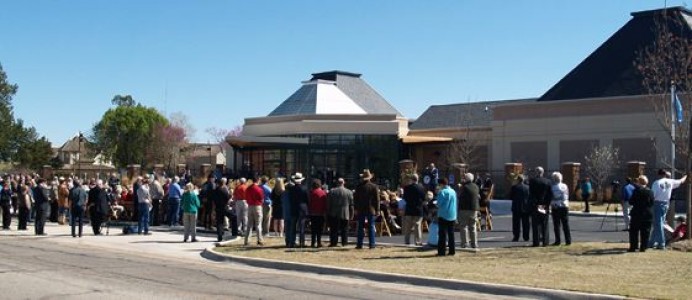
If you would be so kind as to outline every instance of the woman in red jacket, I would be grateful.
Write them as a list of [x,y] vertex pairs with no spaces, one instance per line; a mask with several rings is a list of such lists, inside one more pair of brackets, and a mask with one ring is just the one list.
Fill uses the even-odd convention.
[[315,248],[316,244],[318,248],[322,248],[321,238],[325,220],[326,210],[326,202],[327,196],[325,192],[321,187],[321,181],[318,179],[314,179],[312,183],[309,195],[309,201],[308,208],[311,225],[311,247]]

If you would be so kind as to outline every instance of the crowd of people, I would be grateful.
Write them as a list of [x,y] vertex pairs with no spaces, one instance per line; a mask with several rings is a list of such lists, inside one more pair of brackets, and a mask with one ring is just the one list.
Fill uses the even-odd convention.
[[[72,227],[72,237],[82,237],[85,217],[89,220],[94,235],[102,234],[101,228],[106,221],[121,220],[138,225],[128,225],[125,232],[150,235],[149,227],[164,224],[171,226],[183,225],[183,242],[197,242],[197,227],[215,228],[218,242],[227,235],[244,237],[244,245],[249,245],[253,232],[257,239],[256,244],[262,246],[267,235],[283,238],[286,248],[306,247],[308,230],[310,247],[321,248],[324,229],[328,229],[329,247],[348,245],[349,224],[356,224],[356,248],[363,249],[367,235],[367,247],[376,248],[376,223],[385,222],[394,230],[403,234],[405,244],[423,246],[422,231],[424,222],[430,226],[429,244],[437,246],[438,255],[455,255],[455,228],[460,228],[461,248],[479,248],[477,226],[481,209],[492,191],[492,180],[466,172],[458,185],[450,184],[445,177],[439,178],[431,163],[421,184],[417,174],[409,174],[399,189],[391,191],[375,184],[370,170],[363,170],[358,182],[350,183],[356,188],[348,189],[343,178],[336,179],[331,189],[317,178],[304,185],[306,179],[301,173],[275,178],[253,176],[231,180],[210,175],[203,184],[196,186],[188,176],[160,177],[155,175],[134,178],[132,183],[121,182],[117,174],[111,175],[106,182],[100,179],[85,180],[59,177],[48,180],[35,175],[6,175],[0,178],[0,205],[3,229],[10,229],[12,214],[18,217],[17,230],[27,230],[27,222],[34,222],[35,235],[45,235],[45,224],[47,220]],[[543,167],[536,167],[529,179],[519,174],[510,190],[513,241],[532,239],[532,246],[547,246],[549,242],[548,220],[552,217],[554,234],[553,245],[572,244],[569,220],[569,190],[560,173],[555,172],[545,179]],[[646,176],[630,179],[622,189],[622,199],[631,242],[630,251],[660,248],[683,237],[687,229],[685,219],[678,219],[679,226],[665,235],[665,218],[672,190],[684,182],[686,177],[676,180],[670,178],[670,174],[661,169],[659,179],[649,187]],[[580,186],[581,193],[589,189],[583,180]]]

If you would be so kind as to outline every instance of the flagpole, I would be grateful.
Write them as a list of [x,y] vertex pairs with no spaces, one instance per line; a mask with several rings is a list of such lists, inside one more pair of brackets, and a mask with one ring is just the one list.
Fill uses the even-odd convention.
[[675,164],[676,153],[675,136],[675,129],[676,118],[675,97],[676,87],[674,81],[671,84],[671,110],[670,108],[671,116],[671,138],[672,142],[671,147],[671,178],[674,179],[675,177],[675,169],[676,171]]

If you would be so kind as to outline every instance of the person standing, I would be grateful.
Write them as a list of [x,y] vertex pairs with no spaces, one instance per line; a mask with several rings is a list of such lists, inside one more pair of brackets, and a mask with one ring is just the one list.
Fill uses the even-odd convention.
[[412,231],[414,234],[414,241],[415,245],[420,246],[422,245],[422,232],[421,225],[424,214],[423,205],[425,201],[426,193],[425,187],[418,183],[419,177],[415,174],[411,174],[408,179],[408,185],[403,188],[403,200],[405,204],[403,222],[403,233],[405,237],[405,244],[410,246],[410,238]]
[[36,186],[33,190],[33,195],[36,215],[35,220],[35,235],[46,235],[44,230],[48,212],[50,208],[49,199],[49,192],[44,179],[40,178],[36,182]]
[[286,228],[284,238],[286,248],[291,248],[295,247],[295,239],[296,225],[293,218],[292,195],[294,187],[295,186],[292,179],[287,179],[286,188],[285,192],[281,196],[282,207],[283,209],[284,223]]
[[2,211],[2,226],[3,230],[9,230],[11,225],[11,211],[10,213],[11,206],[11,202],[13,194],[10,188],[10,180],[5,180],[2,185],[0,192],[0,208]]
[[105,217],[109,211],[110,207],[109,207],[107,194],[103,187],[103,181],[99,179],[96,182],[95,186],[89,190],[88,195],[88,204],[90,211],[91,218],[90,219],[94,235],[101,235],[101,227]]
[[309,194],[306,187],[302,184],[305,178],[304,178],[302,173],[296,173],[291,177],[294,184],[290,192],[291,224],[288,233],[290,235],[289,240],[289,248],[295,247],[296,230],[298,233],[299,245],[301,248],[305,247],[305,229],[308,212],[308,204]]
[[321,180],[317,179],[314,179],[311,186],[311,190],[309,196],[309,209],[308,209],[311,226],[311,248],[322,248],[322,243],[321,238],[325,221],[327,196],[325,192],[321,187]]
[[271,193],[272,207],[272,212],[273,228],[275,235],[279,237],[283,237],[284,231],[284,219],[283,204],[281,198],[285,191],[285,186],[283,178],[276,178],[274,187]]
[[649,248],[664,249],[666,245],[665,243],[664,226],[666,223],[666,216],[669,208],[672,190],[677,188],[686,181],[688,175],[685,175],[681,178],[676,180],[671,178],[671,173],[661,169],[657,172],[660,178],[652,183],[652,189],[654,196],[654,215],[652,235],[651,236],[648,244]]
[[629,200],[629,202],[632,207],[630,214],[629,237],[630,246],[629,247],[628,252],[634,252],[638,250],[641,252],[645,252],[647,248],[652,223],[654,216],[653,211],[654,201],[654,193],[647,187],[648,179],[645,175],[640,175],[637,179],[637,184],[633,184],[635,188]]
[[478,186],[474,182],[474,176],[471,172],[464,174],[464,180],[459,194],[458,205],[459,212],[458,219],[461,227],[460,234],[462,248],[466,248],[470,247],[475,249],[478,248],[477,230],[476,226],[480,212],[480,191]]
[[329,247],[336,247],[338,243],[338,238],[341,237],[341,243],[343,247],[347,246],[348,222],[354,214],[354,202],[353,193],[344,187],[345,183],[344,178],[338,178],[336,187],[331,189],[327,197],[327,211],[328,225],[330,229],[330,240]]
[[69,192],[69,201],[71,204],[71,212],[70,214],[71,218],[70,223],[72,236],[75,237],[79,236],[81,239],[83,230],[84,214],[86,209],[87,199],[87,194],[81,184],[81,181],[78,179],[74,181],[74,186]]
[[59,181],[57,202],[58,206],[58,224],[62,225],[66,224],[67,219],[67,215],[69,215],[69,210],[70,206],[69,201],[69,190],[68,185],[65,179],[61,177]]
[[139,217],[138,222],[138,233],[140,236],[143,232],[145,235],[149,235],[149,217],[152,204],[151,196],[148,179],[143,180],[138,192],[137,198],[138,198]]
[[181,204],[183,212],[184,238],[183,243],[187,242],[189,237],[191,236],[191,242],[197,242],[196,236],[196,232],[197,214],[200,207],[200,200],[194,192],[194,186],[191,182],[185,185],[184,192],[182,196]]
[[512,202],[512,216],[513,242],[519,241],[520,234],[522,236],[524,241],[528,241],[530,237],[530,228],[531,206],[529,200],[529,186],[525,183],[525,179],[523,175],[518,175],[516,178],[515,183],[512,187],[510,193],[510,198]]
[[625,186],[622,189],[622,208],[623,218],[625,225],[625,231],[629,231],[630,219],[630,200],[632,196],[635,189],[635,184],[633,183],[631,178],[627,178]]
[[269,179],[266,175],[261,178],[261,187],[264,194],[264,198],[262,208],[263,216],[263,220],[261,221],[263,233],[267,235],[271,226],[272,210],[272,206],[273,204],[271,196],[272,190],[269,186]]
[[[354,195],[354,203],[358,219],[357,232],[357,242],[356,249],[363,249],[364,229],[365,224],[367,221],[368,227],[369,249],[375,249],[375,218],[380,215],[380,193],[378,187],[373,183],[371,181],[373,177],[369,169],[365,169],[361,175],[360,173],[361,182],[356,188]],[[387,220],[381,220],[384,222]]]
[[132,186],[133,191],[132,196],[133,194],[133,216],[132,214],[133,221],[138,221],[139,219],[139,207],[138,202],[139,204],[138,195],[138,191],[142,184],[143,178],[139,175],[133,184],[133,188]]
[[554,172],[552,175],[553,184],[551,187],[552,200],[550,205],[552,214],[555,238],[554,246],[560,245],[561,242],[560,237],[560,228],[562,227],[564,234],[566,245],[571,245],[571,236],[568,217],[569,213],[569,190],[566,184],[562,183],[562,174],[558,172]]
[[211,201],[212,201],[215,209],[216,223],[217,241],[220,242],[223,240],[223,236],[225,231],[225,222],[227,210],[231,197],[229,191],[226,186],[226,178],[221,178],[214,189],[209,196]]
[[161,212],[162,200],[164,196],[164,191],[163,187],[159,181],[157,177],[154,177],[152,182],[149,185],[150,189],[150,193],[152,201],[151,218],[150,217],[152,226],[159,226],[161,223]]
[[169,187],[168,196],[168,225],[171,227],[177,225],[179,221],[178,219],[181,201],[182,192],[181,188],[179,184],[180,178],[176,175]]
[[262,206],[264,197],[262,188],[258,185],[259,181],[259,177],[254,176],[251,184],[247,188],[245,192],[245,196],[248,206],[248,228],[245,234],[244,246],[248,246],[249,239],[252,234],[252,229],[256,229],[257,233],[257,245],[261,246],[264,245],[262,233]]
[[589,177],[585,177],[582,181],[580,188],[581,190],[581,195],[584,202],[585,208],[584,213],[590,213],[590,210],[589,201],[593,192],[591,181]]
[[549,210],[549,206],[552,200],[550,180],[543,177],[544,173],[544,169],[539,166],[534,170],[535,176],[529,180],[529,196],[532,207],[532,228],[533,242],[532,246],[536,247],[542,244],[544,247],[548,245],[549,239],[548,220]]
[[19,187],[18,204],[17,202],[18,210],[18,225],[17,230],[27,230],[27,224],[30,217],[30,209],[32,205],[32,199],[29,193],[29,189],[27,185],[21,184]]
[[[439,179],[440,186],[440,190],[437,196],[437,201],[438,233],[437,256],[446,256],[446,247],[448,250],[447,255],[454,256],[455,252],[454,223],[457,219],[457,197],[456,193],[448,184],[447,178],[445,177]],[[474,176],[471,173],[471,181],[467,183],[474,185],[472,178]],[[476,192],[478,191],[476,186]]]
[[240,184],[236,186],[233,192],[233,197],[236,213],[236,217],[238,221],[239,228],[240,234],[244,234],[247,230],[248,218],[248,205],[246,199],[246,191],[247,187],[246,182],[246,178],[240,178]]
[[211,195],[216,188],[214,181],[215,179],[213,174],[209,174],[206,181],[203,185],[199,193],[199,197],[203,205],[202,218],[202,226],[206,229],[211,229],[212,225],[212,218],[213,200]]

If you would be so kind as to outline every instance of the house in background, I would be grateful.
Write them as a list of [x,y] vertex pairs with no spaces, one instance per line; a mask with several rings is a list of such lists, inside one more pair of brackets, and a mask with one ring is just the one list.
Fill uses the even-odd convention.
[[63,167],[53,171],[55,175],[66,176],[76,174],[83,178],[105,178],[110,174],[118,171],[111,162],[104,159],[101,154],[95,154],[87,140],[78,134],[67,141],[60,147],[54,150],[57,159],[62,162]]

